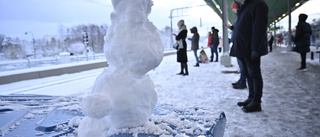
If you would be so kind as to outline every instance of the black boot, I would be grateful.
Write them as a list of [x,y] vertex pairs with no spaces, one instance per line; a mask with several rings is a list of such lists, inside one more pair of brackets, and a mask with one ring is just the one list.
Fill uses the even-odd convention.
[[232,85],[236,85],[240,83],[240,80],[236,81],[238,82],[232,83]]
[[196,63],[197,64],[193,66],[195,67],[199,67],[199,63]]
[[305,67],[301,67],[296,70],[298,71],[306,71],[308,69]]
[[247,88],[247,86],[245,82],[239,82],[238,84],[234,85],[233,86],[234,89],[243,89]]
[[185,74],[182,76],[186,76],[189,75],[188,71],[188,67],[187,63],[184,63]]
[[253,101],[252,101],[247,105],[245,106],[241,109],[245,112],[260,112],[262,110],[261,107],[261,102]]
[[185,76],[189,75],[189,73],[187,72],[184,74],[182,75]]
[[246,106],[253,100],[250,98],[248,98],[248,99],[242,102],[238,102],[237,104],[239,107]]
[[179,74],[178,72],[177,75],[184,75],[184,71],[182,70],[184,70],[184,66],[183,63],[180,63],[181,70]]
[[184,75],[184,73],[182,72],[178,73],[176,74],[178,75]]

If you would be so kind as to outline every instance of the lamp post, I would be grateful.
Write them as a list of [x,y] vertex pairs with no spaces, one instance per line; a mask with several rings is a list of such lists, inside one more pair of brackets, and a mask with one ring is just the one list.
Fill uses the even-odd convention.
[[33,33],[30,31],[26,32],[25,33],[26,36],[28,33],[31,33],[32,37],[33,47],[34,58],[36,58],[36,52],[35,41]]
[[[191,8],[205,6],[209,6],[206,4],[202,5],[195,5],[197,6],[184,7],[172,9],[170,11],[170,17],[169,15],[170,21],[170,30],[171,32],[170,37],[171,43],[170,43],[172,47],[173,42],[173,38],[172,35],[173,31],[172,26],[172,19],[176,17],[188,16],[188,14],[182,14],[185,12],[181,12],[181,15],[173,15],[173,12],[176,11],[186,10]],[[200,26],[202,26],[202,21],[200,21]]]

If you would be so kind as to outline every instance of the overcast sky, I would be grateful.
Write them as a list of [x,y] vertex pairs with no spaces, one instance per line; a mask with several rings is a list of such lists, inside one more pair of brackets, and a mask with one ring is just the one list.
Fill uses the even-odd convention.
[[[81,24],[95,24],[99,25],[104,24],[110,24],[109,14],[114,10],[111,4],[111,0],[35,0],[0,0],[0,34],[5,34],[6,36],[17,37],[25,39],[31,39],[31,35],[23,35],[27,31],[32,32],[35,38],[41,38],[46,35],[57,35],[58,27],[60,25],[69,27]],[[173,19],[173,27],[176,27],[176,22],[181,19],[185,19],[187,27],[190,28],[194,26],[198,27],[200,31],[200,35],[205,35],[211,26],[221,28],[221,20],[207,5],[180,12],[187,12],[188,16],[178,17]],[[152,8],[152,12],[149,16],[150,21],[154,23],[159,29],[163,29],[166,26],[170,26],[170,10],[178,8],[201,5],[206,3],[202,0],[154,0],[154,5]],[[320,4],[320,0],[312,0],[302,7],[300,11],[293,15],[293,24],[296,24],[296,17],[300,12],[304,12],[308,14],[313,14],[311,18],[320,17],[320,14],[318,8]],[[287,21],[283,21],[279,24],[283,25],[287,24]],[[200,17],[202,21],[202,27],[200,27]]]
[[[109,16],[113,9],[111,2],[111,0],[39,0],[0,0],[0,34],[5,34],[6,36],[21,37],[28,39],[32,36],[26,36],[23,34],[27,31],[34,33],[34,37],[42,37],[45,35],[57,35],[58,27],[60,24],[68,27],[81,24],[110,24],[110,20]],[[154,0],[154,5],[152,8],[152,12],[149,16],[150,21],[154,23],[159,29],[163,29],[166,26],[170,26],[170,10],[176,8],[203,5],[206,3],[201,0]],[[176,22],[182,18],[186,20],[187,27],[191,28],[193,26],[200,25],[200,17],[202,18],[204,29],[210,28],[210,26],[217,24],[221,24],[221,20],[217,16],[208,6],[203,6],[200,8],[191,9],[187,12],[189,16],[174,18],[173,21],[173,27],[176,27]],[[200,12],[203,14],[200,16]],[[206,24],[209,27],[205,27]]]

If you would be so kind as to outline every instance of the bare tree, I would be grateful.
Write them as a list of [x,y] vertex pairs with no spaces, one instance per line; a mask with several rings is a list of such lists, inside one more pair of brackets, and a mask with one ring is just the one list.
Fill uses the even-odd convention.
[[1,34],[0,37],[0,53],[3,53],[3,49],[4,43],[5,35]]

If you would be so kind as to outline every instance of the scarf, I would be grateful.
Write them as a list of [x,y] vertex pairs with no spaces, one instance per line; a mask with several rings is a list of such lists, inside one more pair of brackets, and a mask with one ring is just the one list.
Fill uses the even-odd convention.
[[[183,49],[183,39],[180,39],[178,42],[178,50],[181,49]],[[180,29],[179,33],[184,30],[186,30],[186,25],[182,25],[179,29]]]

